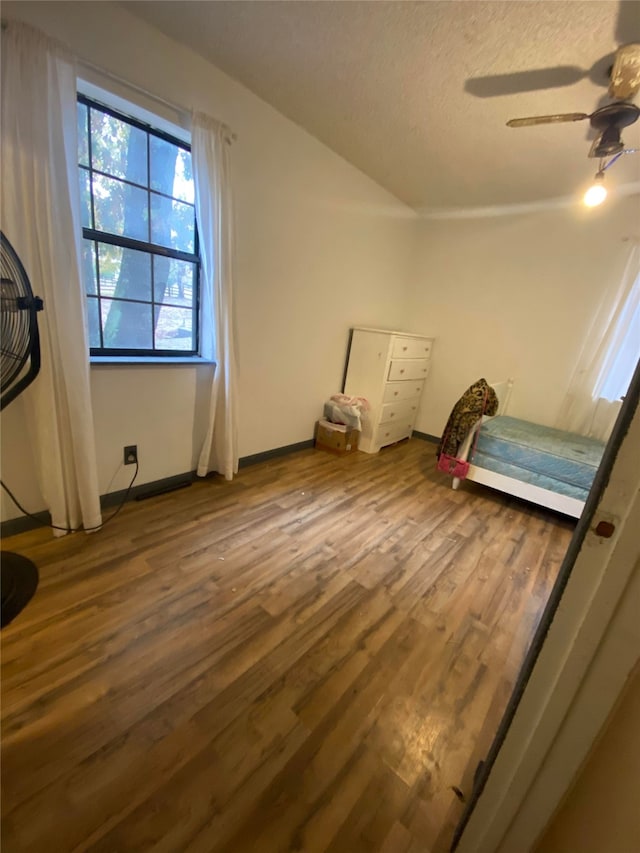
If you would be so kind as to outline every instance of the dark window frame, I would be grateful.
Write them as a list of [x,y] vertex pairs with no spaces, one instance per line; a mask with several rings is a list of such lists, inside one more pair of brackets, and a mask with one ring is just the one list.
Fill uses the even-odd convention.
[[[155,347],[155,333],[152,337],[152,348],[90,347],[90,356],[98,358],[122,358],[174,360],[196,359],[200,358],[200,311],[201,295],[200,290],[201,266],[198,231],[194,208],[194,252],[190,253],[157,244],[82,226],[82,237],[98,245],[101,243],[144,252],[151,257],[151,298],[147,300],[121,300],[148,306],[155,317],[155,311],[168,303],[155,301],[153,256],[185,261],[193,264],[193,312],[192,325],[195,349],[161,349]],[[95,224],[94,196],[91,178],[93,174],[101,175],[141,189],[149,194],[153,193],[168,198],[175,198],[151,188],[151,173],[147,167],[147,185],[116,177],[92,166],[90,109],[94,109],[147,133],[147,152],[149,152],[151,135],[191,153],[191,145],[168,133],[94,99],[78,93],[76,102],[87,106],[88,167],[78,162],[78,174],[88,173],[91,210],[91,222]],[[100,304],[103,296],[90,294],[85,291],[85,300],[97,299],[101,344],[104,344]],[[95,251],[96,279],[99,284],[98,252]],[[194,206],[180,199],[176,199],[182,203]],[[155,321],[152,326],[155,332]]]

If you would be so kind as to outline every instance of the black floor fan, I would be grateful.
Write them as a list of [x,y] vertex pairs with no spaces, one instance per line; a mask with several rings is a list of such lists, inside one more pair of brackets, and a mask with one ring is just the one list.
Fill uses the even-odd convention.
[[[34,381],[40,369],[40,347],[37,318],[37,312],[42,310],[43,304],[41,299],[33,295],[28,277],[20,260],[4,234],[0,230],[0,266],[1,280],[0,303],[0,348],[1,352],[0,371],[0,412]],[[32,561],[19,554],[3,551],[0,555],[0,571],[1,627],[7,625],[24,609],[35,593],[38,583],[38,569]]]

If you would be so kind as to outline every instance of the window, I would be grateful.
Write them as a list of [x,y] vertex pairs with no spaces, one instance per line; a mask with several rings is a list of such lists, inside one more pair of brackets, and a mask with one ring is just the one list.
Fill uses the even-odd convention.
[[199,260],[190,147],[180,140],[80,95],[78,99],[78,153],[83,229],[82,271],[85,290],[91,355],[100,356],[195,356],[199,346]]

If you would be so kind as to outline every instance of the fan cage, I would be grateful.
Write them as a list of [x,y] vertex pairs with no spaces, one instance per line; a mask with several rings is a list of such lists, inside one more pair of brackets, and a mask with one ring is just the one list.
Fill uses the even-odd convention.
[[33,295],[27,274],[23,266],[5,235],[0,231],[0,409],[2,409],[25,389],[35,377],[40,367],[40,351],[37,321],[37,313],[42,307],[42,301]]

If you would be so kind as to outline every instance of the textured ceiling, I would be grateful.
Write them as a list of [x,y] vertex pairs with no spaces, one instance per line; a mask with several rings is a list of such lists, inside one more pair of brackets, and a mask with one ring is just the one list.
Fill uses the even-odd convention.
[[[640,2],[539,0],[390,2],[272,1],[162,2],[125,2],[123,6],[175,39],[194,49],[407,203],[426,214],[454,212],[460,209],[535,204],[575,196],[596,172],[596,161],[586,159],[590,144],[587,122],[515,129],[504,127],[507,118],[561,112],[591,112],[606,101],[606,57],[621,43],[640,40]],[[481,77],[550,68],[554,66],[574,66],[570,86],[480,98],[469,90],[483,90]],[[610,186],[626,187],[640,180],[639,154],[621,158],[606,175]],[[640,147],[640,121],[623,133],[626,147]]]

